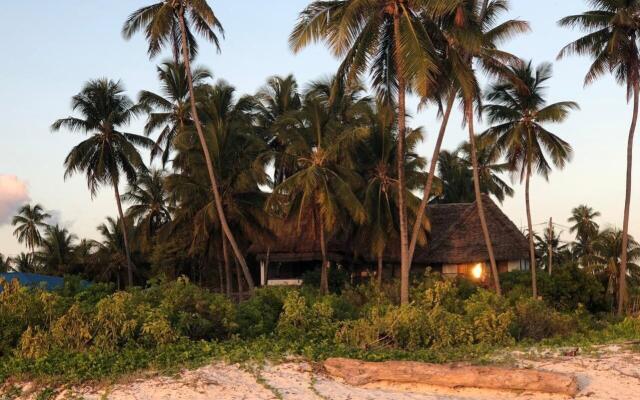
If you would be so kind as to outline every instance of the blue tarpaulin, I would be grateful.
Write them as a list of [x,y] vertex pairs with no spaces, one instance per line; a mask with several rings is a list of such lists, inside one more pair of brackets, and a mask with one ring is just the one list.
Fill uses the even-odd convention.
[[[0,273],[0,278],[2,278],[9,282],[17,279],[21,285],[32,287],[43,287],[48,290],[53,290],[62,287],[64,283],[64,279],[61,277],[19,272],[10,272],[6,273]],[[2,291],[2,287],[0,287],[0,291]]]

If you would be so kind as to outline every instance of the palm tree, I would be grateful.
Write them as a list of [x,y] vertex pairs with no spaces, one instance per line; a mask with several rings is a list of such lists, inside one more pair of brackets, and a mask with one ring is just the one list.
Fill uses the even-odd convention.
[[[125,94],[121,83],[106,79],[90,80],[78,94],[72,98],[72,109],[80,113],[81,117],[69,117],[57,120],[52,126],[53,132],[65,128],[72,132],[80,132],[90,137],[73,148],[65,159],[65,179],[79,172],[85,172],[92,199],[101,185],[109,185],[113,187],[120,220],[124,222],[124,216],[119,189],[121,174],[125,175],[125,180],[130,183],[135,182],[138,171],[145,171],[146,167],[136,146],[150,148],[154,143],[146,137],[121,131],[135,117],[141,114],[143,107],[134,104]],[[127,258],[129,285],[133,285],[133,268],[130,255],[128,233],[123,223],[121,226]]]
[[74,259],[73,255],[74,251],[75,243],[77,236],[70,233],[66,228],[62,228],[58,225],[47,227],[41,246],[40,251],[36,254],[43,266],[48,273],[59,274],[70,273]]
[[[455,151],[448,151],[444,150],[440,153],[438,167],[438,189],[430,199],[431,203],[471,203],[475,201],[472,165],[470,158],[468,142],[463,142]],[[513,197],[514,191],[501,177],[502,174],[508,171],[508,164],[499,162],[496,152],[491,152],[491,142],[483,138],[479,142],[478,161],[481,192],[492,196],[501,202],[507,197]]]
[[[151,157],[161,156],[163,166],[167,163],[174,147],[174,142],[179,135],[183,135],[189,129],[193,127],[193,122],[190,116],[190,108],[189,87],[187,82],[186,71],[183,63],[165,62],[157,68],[159,80],[161,84],[161,95],[148,91],[141,91],[139,95],[139,102],[147,108],[149,113],[147,122],[145,126],[145,133],[148,137],[155,130],[161,130],[151,153]],[[203,85],[206,79],[211,78],[211,73],[203,68],[195,68],[193,72],[193,83],[196,90]]]
[[293,76],[283,77],[276,76],[269,78],[267,84],[256,95],[257,105],[256,128],[261,134],[273,152],[274,170],[274,184],[277,185],[281,183],[294,172],[295,164],[295,159],[286,156],[286,143],[283,142],[281,133],[277,130],[282,127],[277,124],[278,119],[287,114],[299,111],[302,104],[297,82]]
[[17,227],[12,234],[18,239],[19,244],[25,243],[29,249],[33,257],[35,253],[35,249],[42,244],[42,236],[39,230],[48,226],[44,221],[51,217],[48,213],[44,211],[43,207],[39,204],[32,206],[29,203],[20,208],[17,215],[12,218],[12,225]]
[[599,226],[595,219],[600,216],[600,212],[594,210],[593,208],[586,205],[580,205],[572,209],[571,216],[568,220],[572,224],[569,231],[576,234],[576,241],[573,246],[575,252],[581,259],[584,266],[590,269],[593,260],[594,252],[593,245],[599,231]]
[[[189,31],[192,27],[214,45],[220,51],[218,38],[216,31],[223,33],[223,28],[213,11],[205,0],[166,0],[140,9],[132,13],[123,26],[123,36],[128,39],[144,28],[149,44],[148,53],[151,58],[157,54],[166,42],[171,42],[175,51],[180,46],[187,79],[192,119],[203,151],[219,220],[223,231],[232,248],[235,256],[246,275],[248,270],[248,265],[229,226],[223,207],[223,202],[208,145],[197,110],[197,106],[193,75],[190,63],[195,53],[195,40]],[[251,276],[247,275],[250,291],[255,287]]]
[[11,258],[7,256],[6,258],[1,252],[0,254],[0,273],[5,273],[10,271],[13,269],[11,265]]
[[514,78],[510,79],[505,78],[492,85],[486,97],[491,104],[485,105],[483,109],[488,118],[489,124],[495,124],[483,134],[494,141],[496,151],[504,155],[513,172],[519,176],[520,181],[525,180],[525,200],[528,226],[533,297],[537,297],[536,263],[530,200],[530,179],[534,171],[548,180],[552,167],[549,161],[557,168],[562,169],[571,157],[572,149],[570,145],[555,134],[547,130],[543,125],[550,123],[559,123],[565,121],[571,111],[579,108],[577,103],[568,101],[548,104],[544,98],[545,85],[552,75],[551,63],[543,63],[534,70],[530,61],[525,65],[520,65],[510,68]]
[[[458,96],[463,100],[479,97],[479,91],[472,64],[469,60],[476,60],[478,66],[490,75],[505,75],[506,65],[520,62],[516,57],[498,48],[501,42],[518,34],[529,31],[529,24],[521,20],[509,20],[496,24],[498,17],[509,9],[507,0],[484,0],[481,5],[478,0],[464,0],[455,11],[435,21],[425,20],[427,26],[431,25],[429,31],[434,33],[436,45],[443,54],[442,62],[435,89],[427,97],[423,98],[423,103],[433,101],[438,104],[442,120],[423,191],[423,196],[418,213],[418,219],[423,215],[430,198],[441,151],[441,147],[455,101]],[[411,239],[409,253],[412,259],[418,235],[418,226],[415,224]],[[498,289],[497,273],[494,283]]]
[[22,252],[17,256],[12,259],[13,269],[20,272],[29,273],[35,273],[39,271],[41,267],[37,262],[33,254],[29,254]]
[[165,174],[160,170],[154,170],[149,173],[142,173],[138,175],[137,181],[129,185],[128,190],[122,196],[122,200],[131,204],[127,210],[127,216],[133,219],[140,234],[143,244],[147,246],[151,244],[153,237],[162,226],[171,220],[171,208],[168,203],[169,201],[169,194],[165,187]]
[[[121,271],[123,266],[130,265],[127,241],[123,233],[132,229],[132,224],[131,219],[117,220],[111,217],[107,217],[106,221],[96,228],[102,237],[102,241],[94,242],[97,249],[95,255],[98,262],[94,263],[93,266],[99,268],[91,274],[100,279],[111,281],[115,280],[119,290],[121,286]],[[120,229],[118,228],[126,225],[126,229]],[[126,273],[129,274],[129,268]]]
[[550,271],[550,265],[549,260],[551,259],[554,264],[562,265],[571,259],[571,253],[568,244],[562,242],[561,238],[562,232],[551,232],[547,229],[542,236],[534,234],[536,256],[542,266],[548,271]]
[[[631,196],[633,140],[637,123],[640,100],[640,53],[637,42],[640,38],[640,0],[597,0],[589,3],[596,8],[581,14],[565,17],[559,21],[560,26],[583,29],[586,35],[564,47],[558,55],[558,60],[570,54],[590,56],[593,60],[584,81],[587,86],[608,72],[612,74],[618,83],[626,86],[627,100],[633,97],[633,110],[627,146],[626,188],[622,234],[623,248],[627,248]],[[621,256],[620,268],[619,291],[624,294],[619,297],[618,314],[622,314],[625,307],[627,256],[625,251]]]
[[[255,133],[251,124],[256,102],[251,96],[245,96],[235,100],[235,88],[224,82],[220,82],[215,85],[202,88],[199,100],[199,107],[204,125],[204,129],[210,139],[210,157],[218,174],[221,197],[229,225],[233,232],[242,232],[241,238],[263,240],[266,233],[267,220],[264,205],[267,195],[260,190],[260,186],[271,186],[271,182],[264,168],[268,160],[269,153],[266,145],[260,136]],[[215,201],[211,200],[210,192],[205,184],[207,178],[202,174],[204,163],[202,153],[187,140],[178,142],[178,151],[173,165],[179,170],[169,177],[170,190],[175,194],[181,207],[178,218],[190,220],[200,238],[194,237],[194,244],[200,244],[221,236],[224,254],[227,254],[228,239],[223,235],[217,235],[221,230],[221,224],[217,214]],[[249,270],[240,264],[246,283],[252,290],[254,283]],[[225,269],[228,286],[230,282],[230,263],[225,256]],[[226,291],[230,293],[230,285]]]
[[[357,152],[357,167],[366,182],[360,196],[368,217],[366,223],[359,227],[355,238],[360,247],[370,249],[372,255],[377,261],[377,274],[378,286],[382,285],[383,261],[383,256],[389,242],[398,238],[399,226],[397,217],[398,213],[397,197],[398,183],[395,171],[397,138],[394,134],[396,122],[393,107],[382,103],[378,103],[370,118],[371,132]],[[405,163],[405,172],[407,179],[406,197],[408,205],[408,213],[414,218],[420,200],[411,192],[418,189],[423,178],[422,170],[426,160],[416,155],[415,148],[422,139],[423,135],[421,129],[415,129],[406,136],[407,153]],[[426,233],[429,227],[429,220],[424,216],[422,224],[422,240],[426,243]]]
[[339,79],[348,83],[357,80],[367,69],[371,70],[372,82],[380,97],[389,100],[395,97],[398,115],[397,131],[398,139],[397,152],[398,206],[399,210],[401,269],[401,304],[407,304],[409,299],[409,275],[410,265],[407,208],[405,195],[406,183],[404,162],[405,158],[406,112],[405,97],[408,90],[415,90],[424,97],[431,86],[438,68],[435,48],[428,32],[421,21],[425,14],[439,16],[455,10],[459,1],[417,1],[395,0],[362,2],[358,0],[314,1],[301,12],[298,22],[290,36],[290,46],[296,53],[311,43],[323,40],[329,45],[335,56],[343,58],[338,73]]
[[625,301],[619,297],[625,296],[626,292],[620,291],[620,286],[618,281],[621,279],[621,266],[623,254],[626,254],[626,260],[628,260],[628,267],[625,276],[637,281],[640,277],[640,265],[636,264],[640,257],[640,245],[631,237],[628,238],[627,245],[627,251],[623,251],[623,233],[618,229],[607,229],[599,234],[594,245],[597,262],[608,279],[607,291],[617,300],[617,305]]
[[[278,123],[289,128],[280,130],[286,134],[287,152],[297,159],[297,171],[276,187],[270,199],[270,204],[279,203],[288,217],[297,215],[298,223],[304,214],[311,215],[316,228],[322,256],[320,289],[322,293],[328,293],[328,262],[326,245],[330,237],[345,220],[350,219],[361,225],[366,219],[366,212],[354,192],[361,179],[352,169],[345,166],[353,163],[349,158],[354,146],[367,135],[368,129],[362,125],[358,125],[342,119],[332,111],[332,103],[327,97],[325,92],[312,90],[306,94],[301,110],[297,113],[281,118]],[[355,111],[361,104],[353,105]]]

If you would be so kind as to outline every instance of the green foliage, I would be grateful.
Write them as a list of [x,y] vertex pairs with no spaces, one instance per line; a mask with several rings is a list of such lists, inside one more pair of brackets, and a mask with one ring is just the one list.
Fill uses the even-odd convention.
[[238,305],[237,314],[238,332],[242,337],[249,338],[254,338],[259,336],[272,334],[275,330],[281,313],[283,309],[285,299],[289,289],[282,287],[267,287],[256,290],[254,296]]
[[[349,281],[349,274],[347,270],[341,266],[331,266],[333,267],[328,269],[328,285],[330,293],[340,293],[347,285]],[[321,271],[320,267],[304,273],[302,277],[303,285],[311,287],[320,287]]]
[[571,316],[562,314],[557,311],[550,308],[542,301],[529,298],[525,298],[518,302],[515,307],[516,313],[516,325],[514,335],[518,340],[527,339],[539,340],[556,336],[563,336],[573,332],[577,326],[576,322]]
[[318,301],[312,304],[308,304],[307,300],[297,291],[291,291],[284,300],[283,311],[278,322],[276,330],[277,335],[283,339],[295,341],[303,341],[307,340],[314,341],[325,340],[333,337],[337,328],[334,318],[334,312],[329,297],[323,297]]

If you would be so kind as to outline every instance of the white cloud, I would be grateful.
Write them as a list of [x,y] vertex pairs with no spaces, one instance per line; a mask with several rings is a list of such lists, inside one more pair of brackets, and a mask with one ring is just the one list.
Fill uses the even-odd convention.
[[0,174],[0,225],[8,223],[19,207],[30,200],[26,183],[19,180],[17,176],[11,175]]

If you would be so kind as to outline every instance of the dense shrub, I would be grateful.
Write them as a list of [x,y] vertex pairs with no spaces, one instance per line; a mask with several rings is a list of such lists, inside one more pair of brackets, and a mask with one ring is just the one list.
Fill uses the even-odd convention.
[[524,298],[517,303],[515,307],[516,319],[516,325],[514,331],[514,335],[518,340],[527,339],[539,340],[556,336],[566,335],[575,331],[578,325],[572,316],[562,314],[557,311],[550,308],[542,301],[531,298]]
[[282,287],[266,287],[257,290],[251,298],[239,304],[237,311],[238,332],[242,337],[249,338],[254,338],[259,336],[272,334],[275,330],[284,305],[284,300],[290,289]]
[[[348,271],[340,265],[332,264],[328,271],[328,281],[329,291],[332,293],[339,293],[350,283],[350,276]],[[316,288],[320,286],[321,270],[319,267],[304,273],[302,277],[303,285]]]
[[[568,264],[555,267],[551,276],[544,272],[540,272],[537,276],[539,295],[551,306],[561,311],[571,311],[577,309],[581,303],[592,313],[607,311],[608,307],[605,296],[606,292],[605,288],[596,276],[573,264]],[[514,271],[507,273],[501,274],[501,284],[507,296],[515,301],[522,297],[531,295],[531,275],[529,271]]]
[[282,312],[277,325],[276,332],[282,339],[293,341],[312,341],[325,340],[333,337],[336,329],[336,324],[334,318],[334,311],[328,297],[321,298],[320,300],[309,305],[307,301],[298,291],[290,291],[285,299]]

